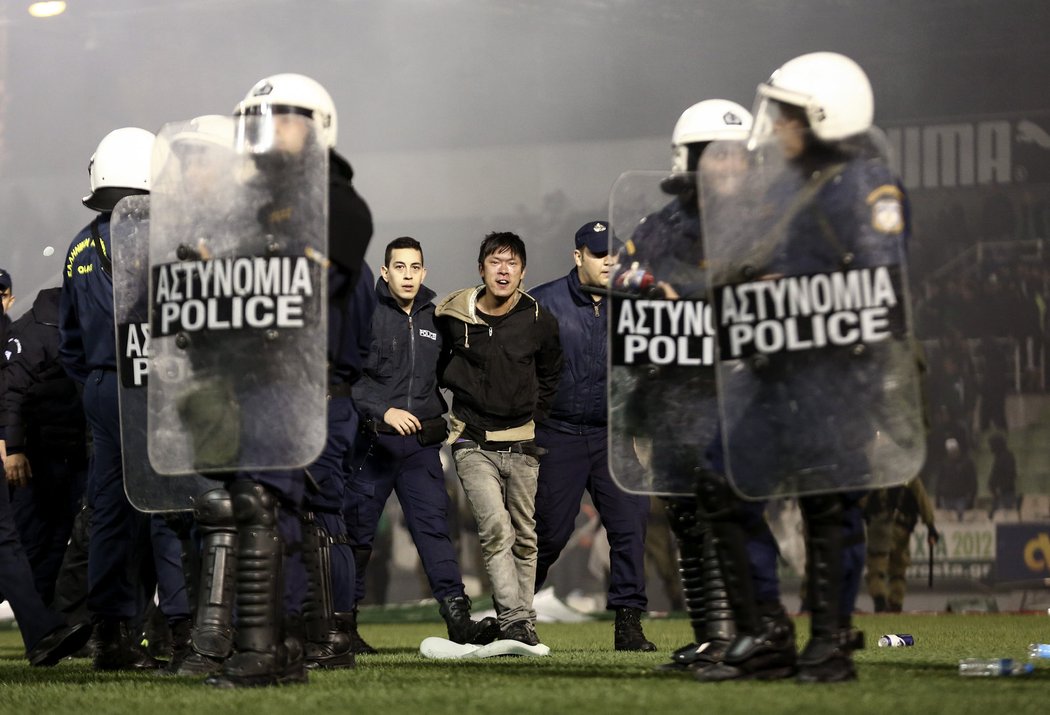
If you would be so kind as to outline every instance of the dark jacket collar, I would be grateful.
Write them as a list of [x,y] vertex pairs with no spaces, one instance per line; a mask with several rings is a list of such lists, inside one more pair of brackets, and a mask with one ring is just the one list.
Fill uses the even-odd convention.
[[56,287],[42,290],[38,293],[34,301],[32,309],[34,319],[38,323],[57,326],[59,317],[59,306],[61,289]]
[[[376,294],[379,301],[401,311],[401,309],[396,299],[390,291],[388,283],[382,277],[378,277],[376,285]],[[432,302],[437,294],[425,285],[421,285],[413,304],[411,311],[411,315],[415,315],[424,307]]]
[[583,291],[582,284],[579,277],[578,268],[573,268],[567,277],[568,279],[569,291],[572,296],[574,301],[579,305],[584,306],[590,306],[595,303],[590,294]]

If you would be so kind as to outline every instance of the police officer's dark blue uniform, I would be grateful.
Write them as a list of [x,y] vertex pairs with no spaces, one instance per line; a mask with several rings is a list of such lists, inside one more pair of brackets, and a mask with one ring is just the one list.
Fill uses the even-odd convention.
[[[375,307],[375,294],[372,288],[373,275],[368,265],[362,262],[356,271],[349,271],[334,265],[329,269],[329,381],[326,442],[322,453],[308,469],[312,483],[305,496],[304,508],[312,515],[319,554],[329,553],[322,561],[331,565],[328,575],[308,561],[308,568],[318,572],[311,582],[321,579],[320,589],[329,591],[330,605],[324,605],[325,593],[312,593],[304,607],[307,629],[306,659],[309,666],[346,667],[353,664],[352,653],[356,628],[354,585],[359,576],[352,540],[348,535],[344,510],[351,463],[360,420],[352,391],[360,378],[369,348],[369,327]],[[333,152],[331,157],[334,174],[342,176],[344,160]],[[332,230],[338,232],[339,223],[332,223]]]
[[87,468],[86,428],[83,409],[75,383],[67,376],[57,360],[59,337],[57,325],[60,288],[47,288],[38,293],[31,310],[13,324],[6,347],[7,361],[3,366],[5,390],[0,393],[0,427],[4,428],[8,455],[19,454],[32,475],[11,497],[22,542],[33,568],[37,589],[49,604],[54,596],[55,584],[84,490]]
[[[350,668],[354,657],[342,628],[333,620],[329,563],[325,557],[331,537],[324,523],[337,530],[341,524],[331,511],[340,505],[340,476],[353,423],[349,389],[360,354],[362,313],[369,308],[357,302],[360,262],[372,233],[371,213],[352,185],[353,173],[348,162],[334,152],[337,112],[325,88],[307,76],[286,73],[273,75],[257,82],[235,111],[235,116],[267,115],[276,131],[276,143],[261,155],[254,155],[261,184],[277,179],[268,189],[273,199],[259,217],[267,232],[279,236],[295,236],[298,222],[312,218],[301,215],[296,186],[287,180],[307,153],[320,145],[329,155],[329,218],[327,248],[330,281],[328,339],[329,381],[328,438],[317,463],[305,470],[255,471],[240,473],[230,486],[239,542],[236,587],[237,616],[236,651],[206,683],[222,689],[306,681],[305,664]],[[352,579],[353,568],[345,548],[337,552],[346,580]],[[284,577],[283,600],[278,593],[271,572]],[[309,502],[305,500],[304,484],[313,476]],[[309,121],[283,122],[297,115]]]
[[[709,449],[720,440],[714,369],[712,365],[652,366],[640,374],[629,411],[637,424],[637,435],[652,441],[652,470],[682,488],[691,483],[697,497],[675,496],[665,499],[669,521],[678,541],[683,590],[696,641],[676,650],[663,669],[703,669],[721,661],[741,621],[747,630],[761,618],[780,624],[788,637],[791,623],[781,607],[777,570],[778,548],[764,517],[765,503],[741,502],[726,482],[720,451]],[[727,100],[711,99],[693,105],[681,115],[672,136],[673,154],[672,173],[661,181],[661,190],[676,197],[641,222],[628,242],[625,263],[636,262],[652,274],[657,289],[668,297],[696,300],[707,299],[707,284],[695,172],[702,156],[710,162],[709,145],[715,141],[745,139],[752,123],[747,109]],[[795,644],[785,636],[785,658],[793,662]],[[719,163],[733,160],[719,148]]]
[[[147,526],[150,536],[144,536],[139,518],[124,492],[116,367],[116,344],[109,246],[110,209],[124,195],[144,192],[144,187],[93,186],[93,193],[84,202],[102,213],[75,236],[66,255],[59,313],[59,358],[68,375],[84,385],[83,404],[92,435],[93,453],[86,494],[92,516],[89,544],[88,603],[101,647],[96,651],[95,666],[101,670],[155,668],[160,664],[145,654],[128,628],[128,620],[134,618],[144,605],[128,568],[136,545],[148,538],[167,555],[158,562],[158,586],[172,611],[166,614],[170,623],[190,618],[183,570],[164,567],[173,564],[171,554],[181,554],[181,545],[159,522]],[[120,150],[117,137],[145,130],[117,130],[102,140],[93,162],[102,162],[106,151]],[[142,174],[148,178],[148,149]]]
[[[88,623],[67,627],[62,617],[47,607],[36,588],[32,569],[20,542],[8,495],[8,482],[0,469],[0,593],[10,604],[19,625],[28,660],[34,665],[50,666],[84,646],[90,637],[92,629]],[[6,345],[8,320],[4,306],[0,301],[0,346]],[[0,278],[6,279],[2,285],[5,290],[10,291],[12,286],[9,274],[0,269]],[[0,392],[5,384],[0,379]]]
[[[880,195],[901,203],[904,197],[897,178],[883,164],[852,158],[847,154],[817,150],[794,167],[788,184],[795,189],[782,192],[780,210],[772,213],[782,217],[797,192],[797,171],[812,180],[822,172],[829,177],[812,200],[812,208],[798,213],[785,229],[785,237],[769,260],[767,271],[772,274],[809,275],[841,269],[846,255],[851,269],[899,264],[907,219],[906,205],[901,207],[900,226],[888,232],[869,221],[860,223],[857,217],[872,213],[858,209]],[[881,390],[881,373],[868,371],[860,361],[819,357],[820,369],[807,372],[791,368],[791,374],[777,379],[778,364],[775,360],[768,366],[769,384],[807,397],[806,435],[765,435],[744,425],[735,433],[748,444],[767,443],[768,438],[796,448],[786,450],[804,464],[811,450],[827,452],[829,443],[848,444],[871,430],[866,411],[854,410],[845,415],[833,404],[844,393],[865,404],[866,396]],[[842,555],[825,580],[837,583],[837,603],[833,606],[843,630],[843,642],[858,636],[849,634],[849,624],[863,573],[865,556],[862,512],[859,503],[865,492],[859,490],[801,498],[804,517],[836,524],[827,528],[825,538],[834,540],[833,548]],[[742,474],[779,474],[791,469],[782,459],[778,464],[768,463],[769,451],[738,448],[733,453],[748,456],[735,462]],[[853,462],[842,462],[841,470],[861,476],[870,473],[864,449],[831,448]],[[803,608],[811,610],[818,595],[812,592],[812,585],[807,587]],[[756,424],[770,425],[769,404],[758,398],[765,415]],[[791,402],[780,394],[770,402],[785,408]],[[828,395],[823,405],[812,397]],[[829,394],[828,384],[841,386]],[[785,422],[800,418],[785,414]],[[810,552],[806,559],[819,558]]]
[[[536,525],[538,544],[536,584],[539,589],[573,532],[584,490],[588,491],[608,535],[610,547],[610,581],[606,608],[616,612],[615,649],[653,651],[656,647],[644,637],[639,617],[647,607],[645,584],[644,550],[649,497],[623,492],[610,477],[608,462],[607,402],[608,303],[582,291],[580,268],[574,268],[568,275],[533,289],[531,295],[558,320],[561,345],[565,357],[557,395],[549,417],[537,425],[536,442],[548,452],[541,457],[536,500]],[[581,254],[576,264],[605,261],[609,250],[608,227],[602,222],[592,221],[576,231],[575,248]]]
[[[821,464],[813,455],[836,455],[837,468],[822,489],[805,488],[799,501],[805,523],[807,604],[811,612],[811,638],[797,660],[799,681],[830,682],[856,678],[851,652],[863,642],[850,623],[863,565],[862,525],[857,488],[868,480],[867,447],[872,437],[871,419],[864,408],[841,412],[841,398],[846,393],[863,405],[875,404],[882,388],[881,372],[866,360],[864,344],[816,351],[771,352],[750,363],[752,399],[726,437],[737,485],[780,484]],[[757,140],[776,134],[776,148],[788,164],[765,198],[770,209],[760,215],[744,253],[731,262],[743,279],[831,274],[848,269],[898,265],[903,261],[908,212],[899,182],[882,163],[865,160],[874,108],[869,81],[855,62],[835,53],[812,53],[789,61],[759,87],[761,132],[756,132]],[[770,638],[754,631],[751,643],[734,642],[723,669],[709,671],[710,680],[763,676]],[[742,372],[734,379],[748,379]]]

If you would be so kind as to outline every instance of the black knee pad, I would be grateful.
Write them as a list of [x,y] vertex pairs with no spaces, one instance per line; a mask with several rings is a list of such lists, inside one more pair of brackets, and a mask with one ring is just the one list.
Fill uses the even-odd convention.
[[233,483],[230,488],[234,516],[238,525],[257,526],[273,529],[276,525],[276,511],[277,501],[274,495],[263,485],[248,480],[238,480]]
[[194,518],[200,528],[206,529],[210,528],[233,527],[235,523],[233,505],[230,493],[226,488],[220,487],[205,492],[194,499]]
[[697,538],[699,535],[697,531],[698,527],[698,507],[696,499],[687,497],[670,497],[665,500],[665,509],[672,531],[679,542]]
[[698,483],[697,492],[698,513],[699,517],[708,521],[715,521],[729,519],[735,515],[741,498],[731,489],[728,481],[724,476],[705,471]]

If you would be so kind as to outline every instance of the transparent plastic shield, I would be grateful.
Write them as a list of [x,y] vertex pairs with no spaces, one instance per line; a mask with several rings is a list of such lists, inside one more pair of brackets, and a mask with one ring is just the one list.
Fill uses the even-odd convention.
[[[326,429],[327,265],[328,155],[308,118],[294,114],[275,123],[263,116],[242,116],[226,141],[186,123],[167,125],[159,132],[153,161],[150,278],[151,371],[149,385],[149,455],[154,467],[162,473],[219,472],[297,468],[312,462],[324,446]],[[270,138],[266,148],[237,142],[262,135]],[[253,123],[268,121],[265,132]]]
[[609,316],[609,434],[611,474],[622,489],[635,493],[694,496],[699,475],[709,468],[708,449],[717,438],[718,410],[715,391],[713,323],[706,299],[706,279],[703,268],[703,248],[699,233],[694,174],[668,176],[667,172],[627,172],[615,182],[610,199],[610,233],[626,244],[613,271]]
[[914,349],[905,261],[907,226],[906,200],[883,159],[878,135],[860,138],[847,152],[813,164],[786,161],[777,143],[760,144],[751,152],[741,143],[711,144],[700,161],[701,211],[718,342],[717,361],[718,395],[722,418],[722,463],[739,494],[750,499],[874,488],[904,483],[916,475],[926,455],[918,362]]
[[149,374],[149,333],[148,310],[149,196],[130,196],[119,201],[112,212],[110,231],[115,327],[118,341],[117,350],[118,391],[125,492],[135,509],[146,512],[173,512],[192,510],[192,499],[208,488],[208,481],[197,475],[162,476],[151,467],[147,451],[147,389]]

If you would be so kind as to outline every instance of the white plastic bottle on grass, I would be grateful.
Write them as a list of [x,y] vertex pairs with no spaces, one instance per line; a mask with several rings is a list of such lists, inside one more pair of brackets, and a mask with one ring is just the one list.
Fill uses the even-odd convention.
[[1033,643],[1029,645],[1029,657],[1033,659],[1050,659],[1050,644],[1042,643]]
[[1020,664],[1015,664],[1011,658],[967,658],[959,661],[959,672],[960,676],[984,677],[1022,675],[1033,672],[1033,667],[1030,663]]

